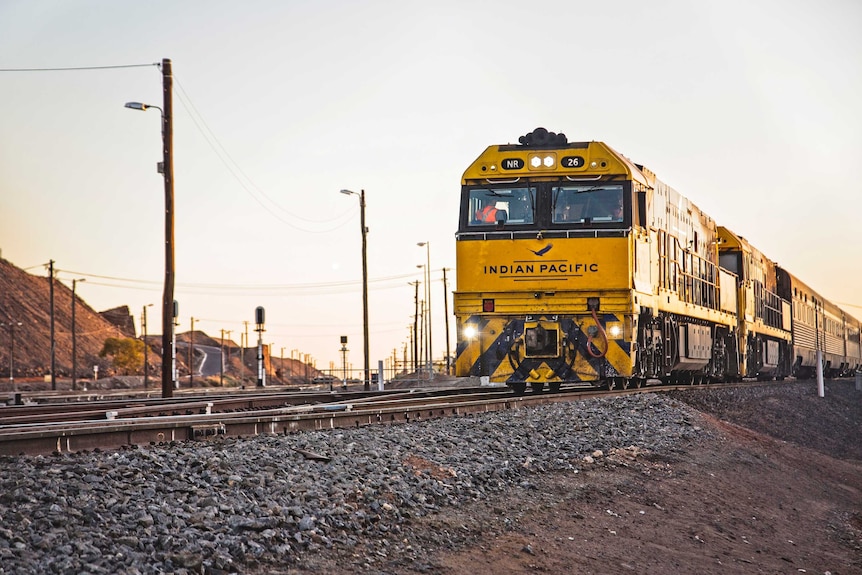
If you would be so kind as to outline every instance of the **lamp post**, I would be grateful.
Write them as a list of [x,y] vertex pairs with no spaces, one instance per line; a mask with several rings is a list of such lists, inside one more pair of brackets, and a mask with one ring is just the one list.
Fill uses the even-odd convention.
[[143,306],[141,325],[142,323],[142,334],[144,346],[144,388],[148,389],[149,380],[148,375],[148,353],[147,330],[147,307],[153,307],[152,303]]
[[431,280],[430,257],[430,240],[423,242],[418,242],[417,246],[422,247],[426,247],[426,263],[425,267],[426,277],[425,287],[426,297],[427,320],[426,321],[427,329],[426,333],[427,337],[427,344],[429,381],[433,379],[433,363],[431,318],[432,320],[431,307],[431,293],[430,284]]
[[173,161],[172,152],[173,129],[172,124],[172,68],[170,59],[162,59],[163,87],[163,108],[136,102],[129,102],[124,105],[128,108],[145,111],[151,107],[160,110],[162,122],[163,160],[160,171],[164,176],[165,200],[165,273],[162,306],[162,395],[167,398],[173,395],[172,351],[173,345],[171,334],[173,330],[174,274],[174,215],[173,211],[174,195]]
[[368,292],[367,263],[367,228],[365,222],[365,194],[364,189],[358,194],[357,193],[346,189],[342,189],[341,193],[349,195],[358,195],[360,203],[360,217],[362,244],[362,265],[363,287],[363,342],[364,364],[364,391],[370,390],[370,373],[369,368],[370,362],[369,357]]
[[77,371],[76,334],[76,283],[86,281],[85,279],[72,279],[72,296],[71,319],[72,345],[72,374],[71,389],[76,391]]

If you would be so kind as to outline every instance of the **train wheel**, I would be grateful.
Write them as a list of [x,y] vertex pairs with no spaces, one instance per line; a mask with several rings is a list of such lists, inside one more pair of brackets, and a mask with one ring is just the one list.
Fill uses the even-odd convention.
[[531,384],[532,392],[537,394],[542,392],[544,388],[544,383],[542,382],[532,382]]
[[526,382],[519,382],[517,383],[511,383],[510,385],[513,391],[514,395],[519,396],[524,395],[526,388]]
[[613,391],[615,387],[615,382],[613,378],[609,378],[606,382],[606,389],[609,391]]
[[561,382],[557,381],[559,382],[550,382],[549,385],[550,392],[555,393],[559,393],[561,389]]

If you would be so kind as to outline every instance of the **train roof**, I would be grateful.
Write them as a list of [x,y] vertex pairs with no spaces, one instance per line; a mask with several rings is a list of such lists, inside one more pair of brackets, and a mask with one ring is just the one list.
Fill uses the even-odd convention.
[[765,263],[767,262],[774,266],[778,267],[778,264],[770,259],[761,251],[754,246],[744,237],[732,231],[724,226],[718,225],[717,229],[720,240],[720,249],[724,250],[733,249],[737,249],[741,251],[748,252],[759,258]]
[[790,278],[792,286],[816,298],[819,303],[823,308],[837,316],[844,316],[848,321],[851,320],[854,325],[859,326],[862,322],[852,314],[848,312],[838,304],[829,300],[798,277],[780,265],[776,264],[780,274],[784,273]]
[[[463,173],[462,184],[466,185],[470,181],[485,180],[489,182],[511,180],[517,178],[533,178],[569,176],[576,181],[579,173],[587,173],[592,177],[596,175],[621,176],[652,187],[654,182],[654,175],[602,142],[569,142],[565,135],[538,128],[532,132],[520,137],[518,144],[490,145]],[[542,161],[551,156],[553,163],[550,167]],[[530,160],[536,157],[540,159],[539,166],[533,165]]]

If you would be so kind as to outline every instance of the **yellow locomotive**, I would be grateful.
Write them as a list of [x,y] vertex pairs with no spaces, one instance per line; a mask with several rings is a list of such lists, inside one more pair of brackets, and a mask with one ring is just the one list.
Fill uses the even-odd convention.
[[568,142],[566,136],[538,128],[512,144],[489,146],[463,174],[456,248],[457,274],[454,309],[457,320],[456,375],[483,376],[523,394],[528,384],[536,391],[577,382],[609,387],[668,382],[702,382],[747,377],[782,377],[789,375],[793,360],[789,301],[777,295],[774,265],[740,237],[717,225],[708,215],[649,171],[600,142]]

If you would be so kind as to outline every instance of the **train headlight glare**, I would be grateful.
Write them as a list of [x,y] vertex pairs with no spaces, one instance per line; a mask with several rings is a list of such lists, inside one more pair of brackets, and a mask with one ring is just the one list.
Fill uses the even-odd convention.
[[463,332],[466,339],[471,339],[475,338],[478,332],[477,328],[472,325],[466,325]]
[[548,168],[550,168],[554,166],[555,161],[554,157],[549,155],[550,156],[546,156],[543,160],[543,165]]
[[541,166],[542,162],[541,158],[537,156],[533,156],[530,160],[531,166],[535,168],[537,168]]
[[609,323],[608,326],[608,331],[607,329],[608,334],[611,338],[615,339],[619,338],[622,334],[622,326],[618,323]]

